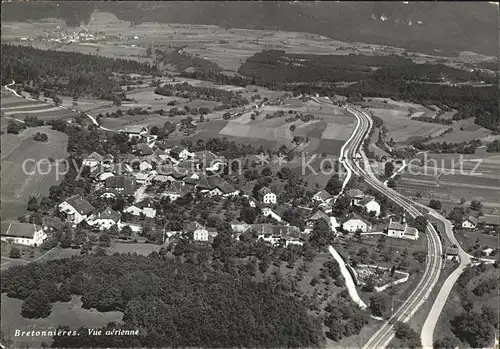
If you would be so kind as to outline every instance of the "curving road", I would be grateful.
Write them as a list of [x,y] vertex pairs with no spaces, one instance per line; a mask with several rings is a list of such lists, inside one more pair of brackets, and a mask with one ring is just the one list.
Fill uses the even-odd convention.
[[[409,320],[427,299],[431,291],[438,281],[442,267],[442,262],[443,248],[438,233],[429,222],[427,228],[428,253],[426,266],[421,279],[417,286],[411,294],[387,322],[383,324],[379,330],[369,339],[364,348],[369,348],[378,349],[386,347],[394,336],[393,323],[398,321],[405,322]],[[414,202],[391,189],[387,187],[377,179],[372,171],[367,158],[362,149],[362,145],[364,140],[368,135],[372,127],[372,121],[370,117],[362,111],[349,105],[346,109],[357,118],[358,122],[357,133],[345,148],[345,159],[344,164],[354,174],[364,178],[367,183],[380,192],[405,209],[413,218],[421,215]],[[357,154],[361,154],[361,160],[355,160]]]
[[[92,122],[98,128],[105,131],[118,132],[120,132],[119,131],[111,129],[101,126],[93,116],[85,112],[77,110],[76,109],[62,106],[59,106],[55,105],[56,107],[78,113],[82,113],[86,115]],[[40,101],[38,100],[30,97],[26,97],[19,94],[15,90],[10,87],[11,86],[15,84],[15,81],[12,81],[11,83],[4,86],[5,90],[6,89],[12,93],[17,97],[32,101]],[[19,121],[20,121],[24,123],[24,121],[18,120]],[[46,102],[46,104],[50,104],[48,103]]]

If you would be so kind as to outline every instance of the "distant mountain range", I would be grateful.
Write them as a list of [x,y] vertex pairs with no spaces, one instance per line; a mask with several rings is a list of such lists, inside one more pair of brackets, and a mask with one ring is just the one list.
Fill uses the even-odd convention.
[[466,2],[326,2],[217,1],[199,2],[192,1],[96,2],[62,1],[58,2],[45,1],[39,2],[2,3],[1,19],[7,21],[24,21],[52,17],[64,19],[69,25],[78,25],[82,22],[87,22],[94,10],[110,12],[114,14],[120,19],[138,24],[144,22],[180,23],[218,25],[227,28],[236,28],[297,31],[317,34],[343,41],[353,41],[402,47],[412,51],[445,55],[455,55],[461,51],[470,51],[497,56],[499,44],[498,6],[492,3]]

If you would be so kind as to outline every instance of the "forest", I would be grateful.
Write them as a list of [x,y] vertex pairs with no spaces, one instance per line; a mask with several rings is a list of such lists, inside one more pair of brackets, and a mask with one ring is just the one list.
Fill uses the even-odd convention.
[[104,99],[113,99],[113,93],[122,91],[118,80],[112,78],[112,73],[130,74],[132,73],[150,75],[159,74],[158,67],[132,60],[106,58],[101,56],[51,50],[41,50],[30,47],[1,44],[1,80],[2,86],[13,81],[29,86],[35,94],[48,93],[65,95],[77,97],[84,95],[89,95]]
[[[319,321],[307,314],[305,306],[290,293],[290,283],[270,277],[261,282],[256,282],[251,279],[253,264],[238,264],[218,260],[209,264],[204,253],[200,253],[196,259],[183,262],[178,258],[169,258],[163,254],[153,253],[146,257],[130,254],[115,255],[106,257],[90,255],[13,267],[2,272],[1,292],[7,292],[8,296],[25,300],[23,309],[31,315],[38,313],[46,315],[48,302],[69,301],[71,295],[81,295],[84,308],[95,308],[100,311],[120,310],[124,313],[123,324],[107,326],[118,328],[139,330],[139,336],[101,336],[55,337],[54,347],[196,347],[319,347],[323,337]],[[87,329],[79,329],[82,333]]]
[[[458,110],[453,120],[474,118],[476,124],[497,132],[500,124],[500,112],[498,103],[500,92],[496,85],[482,87],[446,85],[439,83],[442,75],[454,81],[479,80],[489,80],[494,79],[477,72],[469,72],[440,65],[416,64],[407,58],[396,56],[372,57],[360,55],[336,56],[314,55],[295,55],[276,50],[268,50],[257,53],[248,59],[239,69],[239,73],[254,79],[255,83],[276,90],[292,90],[296,95],[320,93],[327,96],[335,94],[345,95],[352,101],[359,101],[364,97],[383,97],[420,103],[426,105],[437,104]],[[373,71],[368,65],[380,68]],[[352,83],[342,86],[344,82]]]
[[484,74],[479,71],[472,72],[447,66],[442,64],[416,64],[410,58],[395,55],[381,56],[371,56],[358,54],[340,55],[319,55],[286,53],[282,50],[264,50],[248,58],[238,71],[240,74],[254,78],[262,83],[271,82],[317,82],[340,83],[358,81],[366,79],[372,79],[377,81],[392,80],[399,80],[429,82],[441,82],[443,77],[448,78],[455,82],[480,81],[495,83],[496,79],[493,75]]

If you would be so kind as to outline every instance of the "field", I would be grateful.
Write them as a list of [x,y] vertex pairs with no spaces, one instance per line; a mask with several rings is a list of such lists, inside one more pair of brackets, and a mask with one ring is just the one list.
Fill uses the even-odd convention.
[[417,157],[428,166],[412,165],[403,173],[398,183],[398,190],[406,195],[413,197],[420,193],[423,203],[428,203],[430,199],[439,199],[447,209],[457,206],[463,196],[467,201],[474,200],[480,200],[485,207],[500,207],[498,200],[500,196],[500,182],[497,177],[500,170],[500,157],[491,153],[485,153],[484,148],[479,150],[473,155],[447,154],[421,154]]
[[[500,138],[500,136],[493,136],[491,131],[475,124],[473,119],[455,121],[450,125],[444,125],[416,120],[413,118],[420,117],[435,118],[440,110],[437,106],[431,106],[434,110],[429,109],[419,104],[408,102],[395,101],[387,98],[371,98],[359,103],[375,116],[381,119],[388,132],[386,138],[388,140],[393,139],[396,143],[405,144],[414,140],[431,137],[430,142],[461,142],[465,140],[479,139],[489,142]],[[442,119],[451,119],[457,111],[446,111],[439,117]],[[443,133],[451,127],[454,131],[447,133]]]
[[[380,55],[401,54],[403,49],[381,45],[343,42],[315,34],[281,31],[261,30],[227,29],[212,25],[200,25],[153,23],[144,23],[136,25],[117,19],[114,14],[102,12],[94,12],[85,28],[99,38],[93,42],[87,42],[64,44],[47,40],[47,38],[58,38],[61,31],[74,32],[77,28],[67,27],[62,20],[48,19],[26,23],[2,21],[2,41],[33,45],[39,47],[101,55],[114,58],[129,58],[151,63],[153,59],[146,56],[146,48],[154,44],[155,50],[169,47],[184,47],[185,51],[204,57],[216,63],[226,70],[236,71],[246,58],[265,49],[280,49],[292,53],[328,54],[345,55],[350,53],[371,55],[376,54]],[[411,52],[412,59],[418,63],[428,62],[435,63],[440,59],[444,64],[452,66],[462,66],[466,63],[484,61],[492,58],[477,54],[469,55],[464,53],[457,57],[437,57]]]
[[[41,97],[39,101],[26,100],[15,96],[9,92],[2,90],[2,96],[0,106],[1,111],[3,116],[2,119],[10,119],[24,120],[25,117],[30,116],[35,116],[40,120],[46,121],[56,119],[61,119],[65,120],[74,118],[77,114],[62,107],[58,107],[50,103],[52,102],[49,98],[48,103],[44,101],[45,97]],[[2,120],[2,131],[6,126],[6,121]]]
[[120,322],[123,314],[117,311],[103,313],[92,309],[87,310],[80,307],[82,303],[79,297],[74,296],[70,302],[57,302],[52,305],[52,312],[49,317],[42,319],[26,319],[21,316],[21,308],[23,301],[8,297],[4,292],[1,296],[2,303],[1,312],[1,328],[3,335],[13,341],[13,347],[19,348],[24,347],[31,347],[36,348],[42,347],[42,341],[49,345],[52,341],[52,336],[14,337],[16,328],[22,331],[38,330],[41,331],[55,330],[59,325],[64,325],[68,326],[72,329],[76,329],[80,327],[95,328],[105,325],[110,322]]
[[[62,176],[56,177],[57,168],[47,159],[65,159],[68,139],[65,134],[52,130],[48,127],[26,129],[18,135],[5,133],[0,136],[2,150],[1,159],[2,166],[1,171],[2,219],[14,219],[26,212],[26,205],[30,196],[34,195],[42,197],[47,195],[49,187],[58,183]],[[42,132],[48,135],[48,142],[36,142],[32,136],[37,132]],[[39,163],[39,170],[35,167]],[[41,159],[45,163],[39,162]]]
[[[215,120],[198,124],[196,134],[188,138],[195,139],[213,137],[222,137],[233,138],[237,142],[277,149],[282,145],[310,155],[317,154],[339,155],[341,146],[347,140],[355,126],[355,118],[336,106],[309,101],[304,103],[294,99],[285,100],[284,106],[266,106],[257,109],[260,113],[253,121],[250,117],[250,113],[246,113],[236,118],[227,121],[223,120]],[[292,117],[296,114],[290,114],[289,111],[305,114],[311,114],[317,117],[314,121],[303,122],[299,120],[287,123],[285,119]],[[286,115],[266,120],[265,115],[270,115],[282,109]],[[298,146],[292,143],[293,136],[302,136],[306,142]],[[289,130],[292,123],[296,127],[294,131]],[[173,137],[169,139],[173,141],[177,138]]]

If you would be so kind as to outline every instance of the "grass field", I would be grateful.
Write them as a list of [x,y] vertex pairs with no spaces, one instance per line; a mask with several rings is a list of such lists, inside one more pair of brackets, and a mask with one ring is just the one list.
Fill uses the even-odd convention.
[[[493,207],[499,205],[498,198],[500,194],[500,182],[498,176],[500,169],[500,160],[498,156],[486,152],[482,149],[478,149],[474,155],[447,154],[421,154],[416,157],[427,163],[427,167],[412,166],[402,174],[401,178],[398,182],[398,190],[407,195],[413,197],[419,192],[422,196],[422,202],[428,203],[430,199],[437,199],[447,206],[455,207],[463,196],[467,200],[480,200],[484,206]],[[444,174],[438,177],[440,173]]]
[[21,316],[21,308],[23,301],[7,297],[4,292],[1,296],[2,305],[1,310],[1,329],[3,334],[13,341],[13,347],[18,348],[25,347],[40,348],[42,342],[49,344],[52,342],[52,338],[48,336],[18,337],[14,336],[16,328],[22,331],[39,330],[54,330],[60,325],[65,325],[75,330],[82,326],[89,328],[95,328],[103,326],[110,322],[120,322],[123,315],[121,312],[115,311],[103,313],[93,309],[87,310],[80,307],[82,303],[79,297],[74,296],[70,302],[57,302],[52,305],[52,311],[49,317],[42,319],[26,319]]
[[[39,160],[52,158],[55,159],[62,159],[66,158],[66,151],[68,139],[66,135],[57,131],[52,130],[48,127],[41,127],[39,128],[30,128],[25,130],[18,135],[4,133],[0,137],[2,150],[1,159],[2,166],[1,170],[2,220],[11,218],[15,219],[17,216],[26,212],[25,208],[29,198],[32,195],[46,196],[51,185],[57,184],[56,173],[56,166],[49,166],[50,163],[48,159],[43,165],[41,162],[38,171],[35,165]],[[48,142],[44,143],[33,140],[33,135],[37,132],[42,132],[48,135]],[[25,169],[22,168],[25,162]]]

